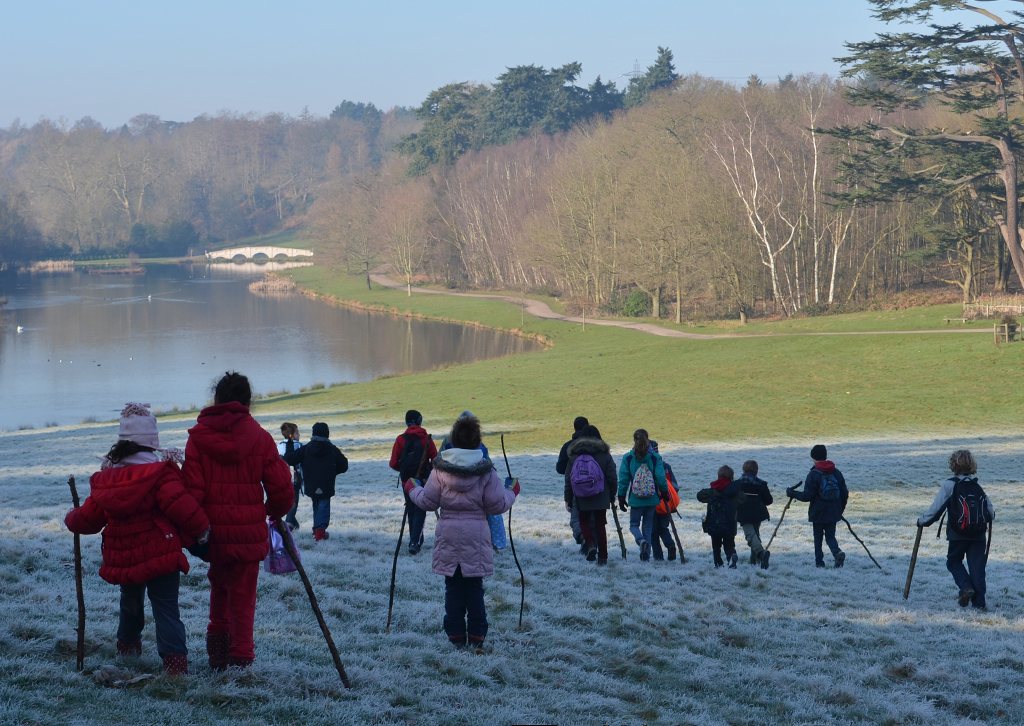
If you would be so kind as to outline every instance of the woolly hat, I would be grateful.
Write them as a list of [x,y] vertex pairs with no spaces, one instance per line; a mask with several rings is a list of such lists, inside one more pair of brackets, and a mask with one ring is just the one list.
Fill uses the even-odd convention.
[[656,453],[659,452],[658,443],[658,442],[652,439],[649,439],[649,448]]
[[132,441],[140,445],[159,450],[160,445],[157,427],[157,421],[150,411],[150,404],[144,404],[131,402],[126,404],[120,415],[119,439]]
[[458,418],[462,419],[463,418],[473,418],[475,417],[473,413],[472,412],[468,410],[464,410],[459,416]]
[[574,418],[574,431],[580,431],[589,425],[588,418],[581,416]]
[[818,461],[825,461],[827,458],[827,451],[825,446],[820,444],[816,444],[811,450],[810,455],[813,460]]
[[325,438],[329,438],[329,428],[327,424],[323,422],[318,422],[313,425],[312,430],[312,436],[317,436]]
[[405,421],[406,425],[421,425],[423,417],[421,413],[415,410],[409,410],[405,415]]

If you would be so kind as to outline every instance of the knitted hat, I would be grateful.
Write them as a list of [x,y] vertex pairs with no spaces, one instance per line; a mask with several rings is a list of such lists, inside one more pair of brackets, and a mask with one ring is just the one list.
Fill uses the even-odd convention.
[[150,411],[150,404],[145,404],[130,402],[125,406],[120,415],[119,439],[132,441],[140,445],[159,450],[160,445],[157,427],[157,421]]
[[329,438],[329,428],[327,424],[323,422],[318,422],[313,425],[312,430],[312,436],[317,436],[325,438]]
[[421,425],[423,417],[421,413],[415,410],[408,410],[405,416],[405,421],[406,425]]
[[816,444],[811,450],[810,455],[813,460],[818,461],[825,461],[827,458],[827,451],[825,446],[820,444]]

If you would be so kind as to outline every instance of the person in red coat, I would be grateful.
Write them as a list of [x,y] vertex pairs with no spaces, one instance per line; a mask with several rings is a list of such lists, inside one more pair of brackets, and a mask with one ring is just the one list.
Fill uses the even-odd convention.
[[99,471],[90,478],[91,492],[81,506],[70,511],[64,520],[68,529],[79,534],[94,534],[103,531],[101,579],[121,586],[120,613],[116,647],[118,655],[142,655],[141,635],[144,625],[144,595],[148,592],[155,622],[157,649],[167,674],[184,675],[188,672],[185,630],[179,614],[178,593],[181,573],[190,571],[181,547],[206,542],[211,524],[197,501],[185,490],[179,468],[173,460],[174,450],[160,450],[156,421],[145,404],[130,403],[121,411],[119,440],[108,452]]
[[207,647],[210,667],[219,670],[229,666],[247,668],[255,658],[253,632],[259,564],[269,552],[267,515],[276,519],[284,516],[292,506],[294,492],[289,467],[280,457],[273,437],[248,413],[252,395],[248,378],[230,371],[215,385],[215,405],[202,409],[196,426],[190,429],[183,468],[185,485],[208,514],[211,524],[210,547],[205,559],[209,560],[210,602]]
[[[412,478],[416,478],[419,471],[419,481],[426,481],[432,469],[432,463],[437,455],[436,446],[422,425],[423,417],[417,410],[408,410],[405,417],[407,428],[404,433],[398,436],[393,446],[389,467],[399,473],[399,487],[403,486],[404,482]],[[413,555],[418,554],[422,546],[426,512],[412,503],[405,493],[405,503],[409,524],[409,553]],[[426,447],[426,457],[422,471],[419,466],[422,459]]]

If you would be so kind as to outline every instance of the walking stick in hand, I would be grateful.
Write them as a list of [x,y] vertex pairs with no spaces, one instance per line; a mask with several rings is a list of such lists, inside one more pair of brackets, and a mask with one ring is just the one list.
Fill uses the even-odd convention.
[[297,553],[290,530],[282,520],[278,519],[273,521],[275,528],[281,537],[285,548],[295,565],[302,581],[310,601],[315,616],[326,640],[336,668],[345,688],[350,689],[351,685],[328,627],[322,614],[310,582]]
[[[764,549],[768,550],[775,538],[784,519],[786,513],[794,500],[794,498],[790,497],[780,516],[780,518],[774,530],[772,535]],[[800,486],[804,483],[802,481],[796,486]]]
[[871,554],[866,545],[856,534],[853,530],[849,522],[845,517],[841,517],[842,521],[846,524],[851,534],[862,546],[865,550],[869,557],[872,561],[880,570],[883,569],[879,563],[875,559]]
[[[84,665],[84,653],[85,647],[84,636],[86,617],[83,584],[81,545],[80,535],[75,533],[73,537],[74,562],[78,611],[77,643],[76,660],[76,669],[82,672]],[[76,487],[74,475],[70,475],[68,482],[71,492],[73,506],[77,509],[80,505],[79,498]]]
[[[525,578],[515,550],[511,524],[512,517],[511,514],[512,509],[510,506],[509,513],[509,541],[512,551],[514,559],[520,574],[521,588],[521,604],[519,622],[519,627],[522,628],[522,621],[525,602]],[[513,478],[511,474],[510,468],[505,448],[502,433],[501,438],[501,445],[504,458],[509,479]]]
[[[404,536],[405,525],[408,517],[408,506],[403,506],[403,516],[398,540],[394,556],[390,587],[388,614],[385,634],[389,634],[392,615],[398,558],[399,556]],[[417,481],[420,477],[427,458],[430,442],[432,438],[428,433],[428,438],[417,470],[416,477]]]
[[611,507],[620,545],[622,557],[625,561],[627,557],[627,550],[625,544],[621,526],[619,521],[617,509],[618,505],[615,500],[611,502]]
[[917,530],[917,534],[913,550],[907,577],[903,593],[904,600],[908,600],[910,591],[920,544],[923,531],[923,527],[919,525]]

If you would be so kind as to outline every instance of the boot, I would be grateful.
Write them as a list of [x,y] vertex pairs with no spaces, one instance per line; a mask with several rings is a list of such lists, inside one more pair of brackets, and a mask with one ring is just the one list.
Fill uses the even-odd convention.
[[230,637],[229,633],[218,633],[212,634],[208,633],[206,640],[210,668],[218,671],[223,670],[227,667],[229,658]]
[[314,538],[316,542],[319,542],[328,539],[328,535],[325,529],[314,529]]
[[975,590],[967,588],[960,591],[958,599],[958,604],[962,607],[967,607],[971,602],[975,595]]
[[667,547],[667,557],[668,561],[676,561],[677,552],[676,548],[674,544],[669,544]]
[[846,556],[844,552],[840,551],[839,553],[834,556],[835,563],[834,567],[838,569],[844,566]]
[[116,643],[116,654],[118,657],[127,656],[131,656],[138,657],[142,655],[142,641],[140,640],[133,642],[127,642],[119,640]]
[[230,656],[227,665],[228,667],[237,668],[244,670],[248,668],[254,662],[254,658],[246,658],[234,656]]
[[170,676],[188,676],[188,666],[187,655],[183,654],[170,654],[162,656],[164,672]]

